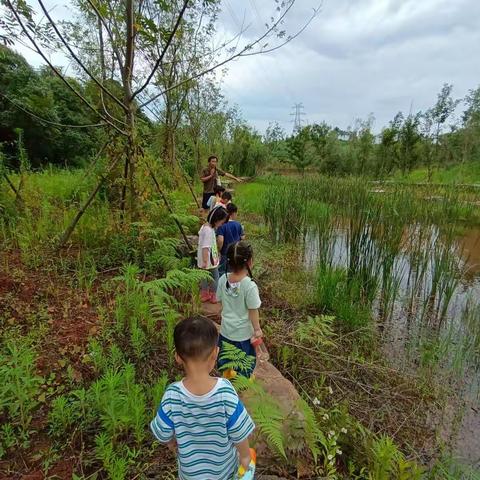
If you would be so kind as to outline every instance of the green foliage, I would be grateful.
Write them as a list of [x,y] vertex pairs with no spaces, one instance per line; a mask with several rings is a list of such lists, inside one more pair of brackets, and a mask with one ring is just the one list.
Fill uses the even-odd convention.
[[312,344],[315,346],[320,348],[325,347],[329,347],[335,345],[332,340],[335,336],[333,329],[333,323],[336,317],[330,316],[322,315],[320,316],[310,317],[309,316],[305,322],[300,322],[297,327],[295,333],[299,343],[307,345]]
[[8,448],[12,446],[12,438],[11,433],[14,429],[16,437],[15,444],[27,447],[31,429],[32,415],[38,404],[38,399],[43,379],[35,373],[36,354],[26,341],[8,339],[0,351],[0,413],[4,415],[8,422],[5,427],[5,442],[0,442],[0,452],[4,452]]
[[219,359],[227,362],[222,365],[222,370],[232,369],[236,371],[241,374],[243,372],[247,372],[251,370],[255,362],[255,358],[246,354],[245,352],[231,344],[227,342],[222,342],[221,353]]
[[[79,165],[96,147],[100,134],[98,129],[61,128],[46,122],[75,125],[94,124],[99,121],[76,95],[68,89],[63,82],[47,69],[35,70],[27,64],[23,57],[7,47],[0,45],[0,90],[4,96],[0,97],[0,124],[2,131],[0,142],[7,142],[6,153],[10,166],[19,167],[27,154],[34,167],[50,163],[60,165]],[[19,128],[24,132],[24,139],[20,146],[20,152],[15,151],[14,143],[16,135],[15,130]],[[84,88],[75,79],[68,78],[81,92]],[[48,142],[44,141],[48,137]]]

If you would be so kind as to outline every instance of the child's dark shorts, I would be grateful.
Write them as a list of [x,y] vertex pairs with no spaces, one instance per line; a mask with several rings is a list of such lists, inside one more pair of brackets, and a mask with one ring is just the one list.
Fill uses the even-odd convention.
[[230,361],[227,359],[220,359],[223,349],[223,342],[226,342],[232,345],[241,350],[254,359],[249,369],[244,369],[237,367],[233,369],[237,371],[237,373],[249,378],[252,374],[256,364],[256,352],[254,347],[249,340],[241,341],[240,342],[231,340],[219,334],[218,347],[219,345],[219,355],[217,359],[217,369],[220,371],[225,370],[224,365]]
[[202,204],[202,208],[206,210],[210,209],[209,208],[208,203],[207,203],[211,196],[215,195],[214,194],[213,192],[209,192],[207,193],[203,193]]

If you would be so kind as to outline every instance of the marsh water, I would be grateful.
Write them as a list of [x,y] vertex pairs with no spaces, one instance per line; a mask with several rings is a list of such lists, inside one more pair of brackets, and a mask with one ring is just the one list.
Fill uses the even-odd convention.
[[[464,229],[448,239],[443,238],[441,227],[433,225],[426,228],[414,224],[404,228],[401,238],[401,246],[395,254],[389,276],[392,280],[390,291],[391,302],[387,308],[382,298],[382,286],[378,287],[376,297],[372,304],[372,312],[381,332],[385,353],[391,362],[399,367],[410,370],[435,364],[439,377],[454,378],[457,397],[450,402],[440,423],[439,428],[448,444],[453,445],[453,453],[461,462],[480,469],[480,228]],[[313,270],[321,263],[327,263],[330,267],[347,269],[352,260],[351,233],[348,220],[338,219],[331,224],[327,235],[314,229],[307,230],[303,237],[304,265]],[[380,249],[366,227],[363,240],[372,242],[368,255],[377,256],[376,249]],[[459,418],[459,412],[461,420],[453,427],[452,418]]]

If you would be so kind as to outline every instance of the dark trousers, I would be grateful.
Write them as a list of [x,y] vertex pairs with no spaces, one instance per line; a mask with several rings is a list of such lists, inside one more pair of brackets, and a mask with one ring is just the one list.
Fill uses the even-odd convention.
[[215,195],[214,194],[213,192],[206,192],[208,193],[203,193],[202,204],[202,208],[206,210],[210,209],[207,203],[211,196]]
[[[254,347],[249,340],[241,341],[234,341],[227,338],[219,334],[218,347],[219,345],[219,355],[217,359],[217,369],[220,371],[226,370],[228,368],[232,368],[239,374],[249,378],[252,374],[254,370],[256,363],[256,352]],[[224,343],[227,343],[231,345],[242,351],[252,358],[253,360],[248,368],[242,368],[237,365],[231,367],[227,365],[233,359],[225,358],[221,358],[224,351]]]

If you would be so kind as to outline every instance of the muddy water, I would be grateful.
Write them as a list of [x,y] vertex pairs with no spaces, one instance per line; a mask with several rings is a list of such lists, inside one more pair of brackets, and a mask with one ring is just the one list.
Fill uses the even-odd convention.
[[[430,322],[424,315],[422,308],[411,309],[411,280],[416,270],[407,247],[401,248],[395,259],[393,273],[398,280],[398,290],[391,314],[385,324],[383,330],[385,353],[396,366],[400,365],[407,369],[417,368],[421,353],[417,340],[428,331],[429,336],[433,332],[454,348],[449,347],[451,358],[442,367],[446,373],[459,362],[455,354],[455,349],[467,344],[469,339],[476,335],[480,337],[480,228],[465,229],[454,241],[452,247],[452,267],[455,271],[451,297],[445,304],[445,315],[440,322]],[[457,397],[450,402],[439,425],[439,430],[455,456],[461,462],[480,469],[480,367],[477,354],[476,359],[455,374],[463,377],[458,379]],[[332,233],[328,247],[329,252],[328,257],[332,266],[347,267],[349,257],[347,224],[339,220]],[[426,252],[433,252],[428,262],[420,291],[428,292],[434,275],[435,263],[435,250],[439,245],[440,236],[439,229],[432,227],[424,245]],[[304,261],[307,268],[315,268],[319,258],[318,234],[310,233],[304,237]],[[405,240],[416,234],[414,225],[404,231]],[[373,307],[375,317],[379,318],[379,301]],[[402,241],[405,246],[409,243]]]

